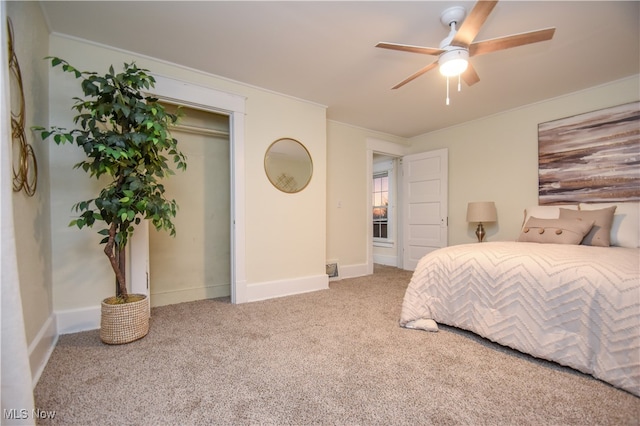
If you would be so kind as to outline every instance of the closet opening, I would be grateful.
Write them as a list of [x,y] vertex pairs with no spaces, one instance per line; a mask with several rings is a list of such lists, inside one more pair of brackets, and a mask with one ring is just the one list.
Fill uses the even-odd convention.
[[[151,306],[158,306],[212,298],[227,297],[231,295],[232,268],[231,249],[232,245],[231,214],[232,185],[231,174],[230,117],[223,114],[187,106],[181,106],[182,115],[177,126],[171,130],[172,136],[178,140],[178,147],[187,156],[187,168],[185,172],[179,171],[164,182],[167,199],[176,199],[179,209],[175,218],[176,236],[172,238],[167,232],[157,232],[152,226],[149,232],[149,265]],[[176,112],[177,106],[170,103],[163,103],[169,112]]]

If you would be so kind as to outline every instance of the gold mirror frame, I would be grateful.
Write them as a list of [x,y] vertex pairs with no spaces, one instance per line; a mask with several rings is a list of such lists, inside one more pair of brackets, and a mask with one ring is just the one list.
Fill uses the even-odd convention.
[[306,188],[311,180],[313,173],[313,162],[310,153],[304,145],[295,139],[289,138],[282,138],[273,142],[266,151],[264,159],[264,164],[265,172],[271,184],[279,190],[286,193],[296,193],[301,191]]

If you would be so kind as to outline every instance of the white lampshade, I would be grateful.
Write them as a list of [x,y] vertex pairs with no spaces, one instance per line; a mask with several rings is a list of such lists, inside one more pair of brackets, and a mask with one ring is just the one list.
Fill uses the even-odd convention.
[[497,214],[496,207],[494,202],[469,202],[467,210],[467,222],[478,222],[482,223],[493,222],[497,221]]
[[469,55],[467,49],[453,49],[441,54],[438,62],[439,64],[439,70],[442,75],[450,77],[462,74],[468,68],[468,59]]

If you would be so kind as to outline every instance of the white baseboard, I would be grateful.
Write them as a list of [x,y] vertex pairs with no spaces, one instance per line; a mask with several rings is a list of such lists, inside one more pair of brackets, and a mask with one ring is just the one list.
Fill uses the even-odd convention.
[[[328,289],[328,277],[325,273],[321,275],[295,278],[291,279],[249,284],[246,285],[246,294],[242,296],[241,302],[249,302],[309,292],[320,290]],[[67,334],[96,329],[100,329],[101,306],[97,306],[56,312],[58,334]],[[348,270],[353,268],[346,267]],[[366,275],[363,274],[353,276]]]
[[56,311],[57,323],[57,329],[59,334],[66,334],[89,330],[100,329],[101,308],[100,305],[91,307],[60,311]]
[[376,254],[374,252],[373,256],[373,260],[375,264],[377,264],[397,267],[398,263],[397,262],[397,256],[392,256]]
[[369,274],[368,269],[368,264],[357,264],[355,265],[339,265],[339,275],[338,279],[353,278],[367,275]]
[[230,292],[230,284],[213,286],[189,288],[169,291],[156,293],[152,293],[150,296],[151,307],[155,307],[200,300],[216,298],[229,296]]
[[28,347],[29,361],[32,374],[32,386],[34,389],[54,349],[58,339],[58,336],[55,317],[55,313],[52,313],[47,319],[34,339]]
[[304,277],[258,283],[251,283],[246,285],[247,297],[247,301],[251,302],[256,301],[304,293],[320,290],[328,289],[328,277],[325,273],[321,275]]

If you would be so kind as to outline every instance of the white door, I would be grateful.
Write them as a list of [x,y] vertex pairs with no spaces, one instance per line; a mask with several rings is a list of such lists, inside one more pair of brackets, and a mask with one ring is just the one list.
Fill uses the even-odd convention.
[[425,255],[430,252],[447,245],[448,207],[448,149],[443,149],[434,151],[404,156],[403,163],[403,268],[407,270],[414,270],[419,260]]

